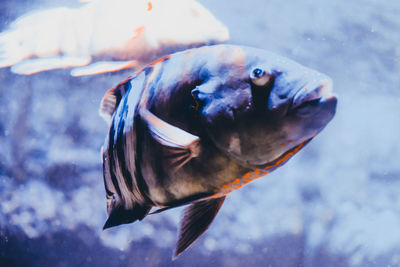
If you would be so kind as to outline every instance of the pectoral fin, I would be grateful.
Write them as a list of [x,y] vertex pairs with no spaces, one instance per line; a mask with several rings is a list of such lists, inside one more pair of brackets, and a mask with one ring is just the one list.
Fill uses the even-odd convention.
[[181,226],[179,234],[179,238],[175,252],[173,258],[175,258],[194,242],[200,235],[206,231],[218,212],[223,203],[225,199],[225,195],[224,197],[199,201],[192,204],[184,210],[184,216],[181,222]]
[[146,123],[153,138],[160,144],[164,147],[167,153],[165,155],[169,162],[174,172],[178,170],[187,163],[191,159],[198,156],[200,152],[200,138],[187,132],[164,121],[159,118],[147,110],[143,109],[140,112],[141,117]]

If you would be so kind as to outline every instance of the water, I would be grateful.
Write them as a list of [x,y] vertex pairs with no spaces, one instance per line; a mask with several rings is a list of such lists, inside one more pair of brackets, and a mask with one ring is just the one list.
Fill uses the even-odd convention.
[[[149,216],[142,222],[123,226],[103,232],[101,228],[106,218],[99,150],[106,132],[106,126],[97,113],[99,103],[105,91],[128,76],[129,72],[71,79],[67,70],[57,70],[24,77],[12,74],[8,69],[0,69],[0,253],[0,265],[13,266],[220,266],[398,266],[400,262],[400,238],[398,230],[400,223],[400,144],[398,140],[400,132],[400,19],[400,3],[394,0],[381,3],[374,1],[261,1],[219,1],[203,0],[203,4],[228,27],[231,33],[230,43],[260,47],[288,57],[331,76],[334,81],[334,90],[339,96],[337,115],[322,133],[281,169],[230,194],[221,211],[208,231],[186,252],[174,262],[170,261],[181,209],[171,210],[155,216]],[[21,13],[43,3],[39,1],[3,1],[1,14],[3,27]],[[51,6],[72,3],[52,1]]]

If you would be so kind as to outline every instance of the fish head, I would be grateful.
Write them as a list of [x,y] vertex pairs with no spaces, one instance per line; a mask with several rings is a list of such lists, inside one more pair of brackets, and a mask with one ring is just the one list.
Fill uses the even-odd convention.
[[337,98],[332,92],[332,81],[328,76],[300,65],[288,59],[260,50],[238,51],[241,56],[235,55],[229,56],[232,60],[213,68],[214,74],[204,75],[210,80],[192,90],[192,95],[196,103],[197,109],[206,133],[217,147],[235,159],[241,164],[248,167],[257,168],[265,167],[280,159],[292,151],[296,152],[324,128],[334,116],[336,110]]

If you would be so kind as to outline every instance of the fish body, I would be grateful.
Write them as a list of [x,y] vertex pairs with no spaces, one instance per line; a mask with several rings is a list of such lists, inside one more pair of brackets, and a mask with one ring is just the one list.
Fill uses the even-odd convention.
[[331,91],[332,83],[327,76],[287,59],[260,49],[229,45],[217,45],[188,50],[165,57],[151,64],[107,92],[101,104],[100,113],[110,124],[110,129],[103,148],[103,167],[109,217],[104,228],[143,219],[153,207],[159,207],[158,212],[178,206],[189,204],[181,224],[180,235],[175,255],[179,254],[207,229],[221,206],[227,194],[258,177],[265,175],[282,165],[321,131],[334,116],[337,100]]
[[[12,66],[11,71],[20,74],[31,74],[45,70],[59,68],[78,67],[70,73],[75,76],[118,70],[134,66],[135,67],[148,63],[157,57],[187,48],[226,41],[230,37],[227,28],[199,3],[194,0],[98,0],[83,4],[78,8],[70,8],[62,7],[32,12],[21,17],[11,24],[8,30],[0,33],[0,67]],[[89,67],[82,68],[94,60],[99,62]]]

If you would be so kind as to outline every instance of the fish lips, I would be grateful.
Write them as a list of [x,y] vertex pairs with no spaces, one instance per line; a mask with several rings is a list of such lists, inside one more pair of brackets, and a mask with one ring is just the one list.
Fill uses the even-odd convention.
[[307,118],[308,117],[314,116],[318,113],[328,113],[326,114],[329,118],[328,122],[334,115],[336,110],[337,100],[337,96],[332,93],[332,82],[327,79],[320,83],[320,85],[313,89],[311,89],[308,87],[304,87],[297,92],[294,97],[288,113],[293,114],[299,117]]

